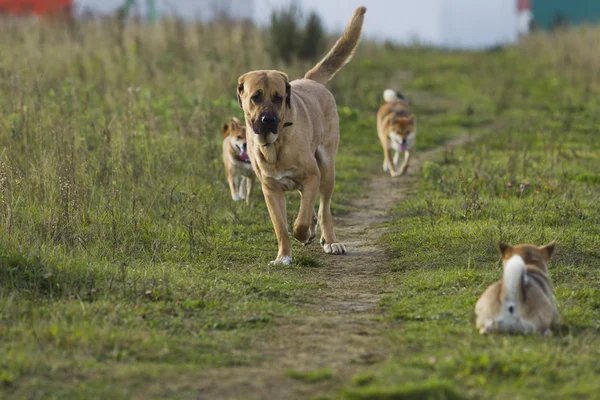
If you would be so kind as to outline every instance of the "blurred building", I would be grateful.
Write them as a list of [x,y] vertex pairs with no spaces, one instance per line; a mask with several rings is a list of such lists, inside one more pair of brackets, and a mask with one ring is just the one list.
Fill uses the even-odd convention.
[[73,0],[0,0],[0,14],[21,15],[28,15],[32,14],[40,16],[59,15],[63,15],[70,16],[72,12]]
[[486,48],[516,42],[519,36],[518,25],[518,0],[344,0],[255,0],[255,19],[260,23],[268,23],[270,16],[269,10],[295,3],[305,10],[314,10],[321,16],[328,30],[341,31],[355,8],[360,5],[364,5],[368,8],[363,32],[365,36],[372,39],[383,40],[399,43],[416,43],[447,48],[470,49]]
[[102,15],[112,14],[126,3],[135,4],[130,9],[139,16],[154,15],[147,4],[152,4],[158,15],[176,15],[189,19],[208,21],[224,16],[234,19],[250,19],[263,26],[269,24],[273,11],[287,7],[294,3],[307,13],[311,11],[317,12],[327,30],[331,32],[341,32],[355,8],[363,4],[368,8],[363,32],[366,38],[399,43],[413,43],[453,49],[481,49],[518,42],[520,36],[527,34],[532,23],[548,28],[556,26],[589,22],[600,22],[600,0],[342,0],[133,0],[0,0],[0,9],[21,13],[27,10],[40,14],[47,14],[57,6],[74,7],[76,15],[86,9]]
[[600,23],[600,0],[532,0],[532,6],[533,20],[535,24],[544,28],[549,29],[562,26],[586,23]]

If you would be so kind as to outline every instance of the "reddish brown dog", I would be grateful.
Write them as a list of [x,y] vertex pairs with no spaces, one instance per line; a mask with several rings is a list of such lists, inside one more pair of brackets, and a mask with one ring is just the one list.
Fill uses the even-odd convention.
[[476,304],[476,325],[481,334],[494,333],[519,333],[523,334],[536,333],[546,335],[552,334],[550,329],[559,325],[559,314],[554,301],[552,284],[548,275],[547,263],[555,247],[555,242],[543,247],[538,247],[530,245],[519,245],[515,247],[503,243],[499,244],[504,266],[502,279],[489,287]]
[[[383,170],[390,173],[392,177],[399,176],[405,174],[409,166],[410,159],[414,155],[416,136],[416,124],[414,115],[409,111],[408,104],[400,94],[390,89],[386,89],[383,96],[385,102],[378,111],[377,116],[377,125],[378,135],[383,149],[384,155]],[[399,156],[404,151],[404,161],[402,165],[398,167]],[[396,152],[393,157],[392,152]]]
[[245,199],[247,204],[250,204],[251,198],[256,176],[251,166],[247,151],[246,127],[235,117],[223,126],[222,134],[225,138],[223,142],[223,160],[228,183],[233,200],[237,201]]

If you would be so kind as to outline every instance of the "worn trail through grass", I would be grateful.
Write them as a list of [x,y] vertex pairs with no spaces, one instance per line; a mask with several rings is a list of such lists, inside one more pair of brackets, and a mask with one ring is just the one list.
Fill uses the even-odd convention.
[[[437,157],[447,148],[459,146],[469,141],[470,137],[465,135],[449,141],[440,147],[418,154],[407,175],[392,180],[388,174],[379,173],[371,178],[365,186],[366,190],[353,203],[353,212],[336,219],[337,236],[348,246],[349,254],[342,257],[320,257],[327,265],[321,268],[307,268],[305,279],[321,287],[318,291],[302,301],[300,315],[290,318],[280,318],[276,323],[277,327],[261,342],[259,351],[263,356],[263,361],[250,367],[219,368],[207,371],[194,385],[207,398],[240,398],[283,399],[302,398],[317,394],[331,394],[344,385],[363,367],[385,360],[389,346],[381,332],[391,327],[383,317],[379,305],[380,298],[387,293],[384,271],[389,259],[379,239],[386,229],[383,224],[388,220],[390,208],[410,198],[419,177],[418,172],[423,162]],[[320,247],[313,244],[309,252],[320,253]]]

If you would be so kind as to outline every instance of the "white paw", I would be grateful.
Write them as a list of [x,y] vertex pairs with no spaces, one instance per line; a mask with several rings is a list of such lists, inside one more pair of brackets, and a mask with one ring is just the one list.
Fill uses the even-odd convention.
[[494,333],[494,321],[492,320],[488,320],[481,328],[480,326],[479,332],[480,334],[485,335],[489,334]]
[[288,256],[282,256],[284,257],[279,257],[276,259],[270,262],[270,265],[283,265],[288,266],[286,265],[291,265],[292,261],[292,257]]
[[384,172],[388,172],[389,171],[389,167],[387,162],[385,160],[383,163],[383,170]]
[[337,255],[341,255],[346,253],[346,248],[343,244],[339,243],[333,243],[331,244],[323,244],[323,248],[326,253],[329,254]]
[[548,329],[544,332],[544,336],[547,337],[551,337],[553,335],[551,330],[549,329]]
[[241,199],[240,196],[236,193],[237,194],[232,194],[232,199],[237,202],[238,201],[242,200]]

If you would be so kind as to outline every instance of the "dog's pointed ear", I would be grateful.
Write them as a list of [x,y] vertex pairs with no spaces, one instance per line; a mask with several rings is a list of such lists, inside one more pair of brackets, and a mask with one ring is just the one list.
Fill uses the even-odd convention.
[[514,249],[511,245],[505,243],[500,241],[499,243],[498,241],[498,246],[503,259],[507,259],[511,255]]
[[539,247],[538,249],[542,254],[543,257],[545,261],[549,260],[554,251],[556,246],[556,242],[552,240],[552,242],[546,245],[547,246]]
[[291,108],[291,84],[289,83],[289,79],[288,75],[282,72],[279,72],[284,79],[285,83],[286,93],[285,103],[288,108]]
[[243,109],[242,101],[241,96],[244,92],[244,83],[246,75],[246,73],[238,78],[237,97],[239,107]]
[[227,124],[227,123],[223,125],[222,132],[222,133],[225,138],[228,134],[230,129],[229,124]]

